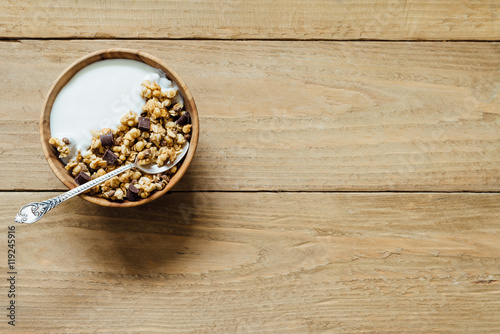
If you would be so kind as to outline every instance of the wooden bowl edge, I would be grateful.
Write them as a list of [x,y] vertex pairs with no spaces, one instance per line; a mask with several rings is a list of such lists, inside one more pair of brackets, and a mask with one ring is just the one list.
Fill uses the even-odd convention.
[[[169,66],[160,59],[145,52],[137,50],[125,48],[111,48],[92,52],[82,57],[70,64],[55,80],[49,89],[42,106],[39,126],[40,138],[43,152],[49,166],[59,180],[70,189],[72,189],[78,186],[72,177],[68,173],[61,170],[64,166],[58,157],[56,151],[48,142],[50,138],[50,112],[52,108],[52,105],[60,91],[71,79],[75,74],[86,66],[98,61],[108,59],[130,59],[140,61],[153,67],[161,69],[166,74],[168,79],[173,81],[177,84],[185,102],[189,101],[189,110],[193,126],[189,150],[183,161],[181,166],[164,189],[157,191],[148,197],[134,202],[126,200],[122,202],[114,202],[107,199],[83,194],[79,196],[88,201],[102,206],[111,207],[132,207],[142,205],[150,202],[162,196],[175,186],[180,180],[186,172],[194,157],[199,139],[199,117],[195,101],[189,89],[180,76]],[[117,53],[124,57],[108,56],[106,55]],[[49,102],[50,104],[50,110],[47,111]],[[65,80],[62,85],[60,81]]]

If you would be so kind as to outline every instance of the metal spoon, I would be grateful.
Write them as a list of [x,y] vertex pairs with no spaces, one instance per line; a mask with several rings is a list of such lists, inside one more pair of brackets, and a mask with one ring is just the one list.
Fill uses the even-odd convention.
[[168,163],[161,167],[154,163],[147,165],[138,165],[137,160],[133,163],[128,164],[114,170],[104,175],[66,192],[58,196],[42,202],[35,202],[24,205],[16,216],[14,220],[18,223],[23,223],[30,224],[36,222],[45,214],[56,206],[65,201],[90,189],[113,177],[114,177],[132,168],[137,168],[142,171],[149,174],[156,174],[164,172],[172,168],[184,157],[187,152],[190,144],[186,142],[183,147],[183,151],[176,157],[175,161]]

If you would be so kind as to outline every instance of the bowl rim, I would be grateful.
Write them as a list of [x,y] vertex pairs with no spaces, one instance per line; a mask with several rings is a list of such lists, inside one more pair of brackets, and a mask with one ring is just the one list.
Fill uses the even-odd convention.
[[197,108],[193,96],[184,82],[178,74],[164,62],[158,58],[140,50],[125,48],[111,48],[97,51],[88,54],[78,59],[68,66],[54,81],[48,91],[41,109],[39,128],[41,143],[45,158],[51,169],[58,179],[66,185],[70,190],[78,186],[71,175],[64,168],[64,164],[54,152],[54,148],[48,142],[50,138],[50,116],[53,104],[57,96],[61,90],[73,77],[77,73],[85,67],[98,61],[110,59],[128,59],[140,61],[155,68],[162,70],[166,75],[168,79],[175,82],[179,88],[184,100],[184,109],[190,112],[192,128],[191,134],[190,145],[188,152],[181,163],[180,167],[163,190],[155,192],[146,198],[135,201],[131,201],[125,200],[121,202],[114,202],[107,199],[83,194],[79,196],[90,202],[103,206],[110,207],[133,207],[148,203],[160,197],[166,193],[182,178],[193,159],[197,147],[199,135],[199,121]]

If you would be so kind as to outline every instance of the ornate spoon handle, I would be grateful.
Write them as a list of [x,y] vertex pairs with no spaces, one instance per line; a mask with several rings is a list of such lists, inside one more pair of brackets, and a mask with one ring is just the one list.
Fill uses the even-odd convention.
[[136,167],[136,163],[131,163],[116,169],[100,177],[90,181],[82,185],[68,191],[56,197],[40,202],[35,202],[24,205],[14,219],[18,223],[23,223],[30,224],[37,221],[50,210],[61,203],[92,188],[109,179],[120,174],[129,169]]

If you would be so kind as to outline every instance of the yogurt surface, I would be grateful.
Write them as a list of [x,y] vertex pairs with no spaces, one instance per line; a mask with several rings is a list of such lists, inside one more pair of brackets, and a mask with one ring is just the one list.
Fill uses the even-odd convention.
[[[51,111],[50,120],[51,137],[70,139],[70,153],[64,162],[71,160],[76,154],[78,150],[83,154],[87,151],[91,144],[91,129],[99,130],[110,127],[113,131],[120,123],[120,118],[126,113],[131,110],[140,115],[145,102],[140,95],[141,83],[145,80],[154,81],[160,85],[163,91],[178,89],[175,83],[167,79],[164,72],[139,61],[124,59],[111,59],[96,62],[87,66],[74,75],[72,79],[62,88],[55,100]],[[172,103],[183,102],[179,92],[174,99]]]

